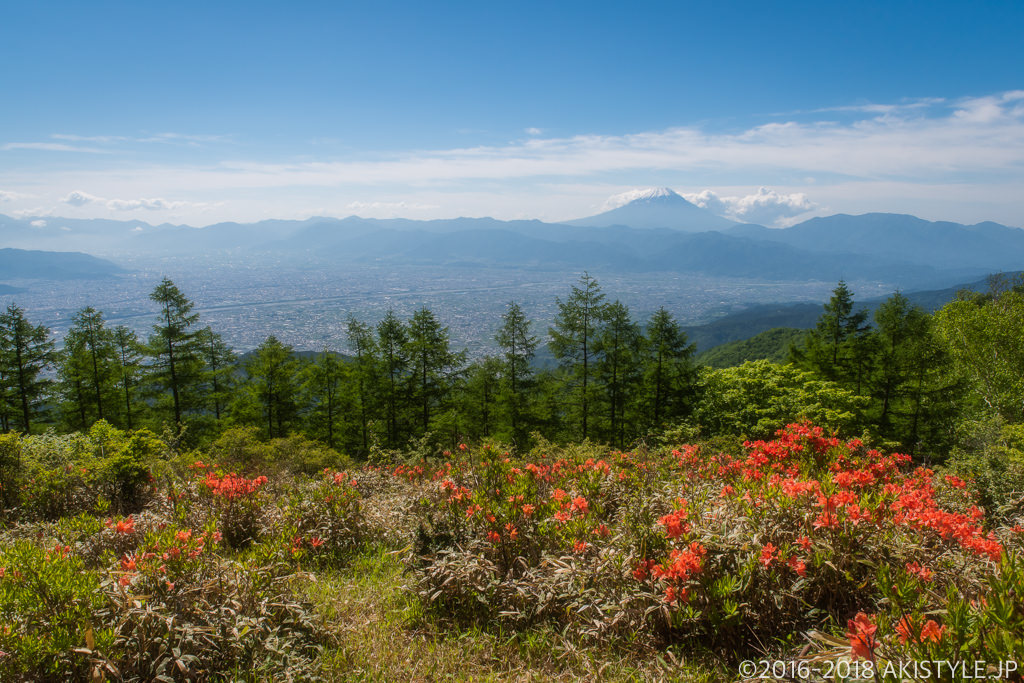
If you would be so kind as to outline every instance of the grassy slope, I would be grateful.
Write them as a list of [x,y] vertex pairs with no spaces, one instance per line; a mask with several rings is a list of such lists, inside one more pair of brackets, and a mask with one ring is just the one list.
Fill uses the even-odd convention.
[[324,681],[424,681],[447,680],[498,681],[510,680],[551,681],[601,680],[608,681],[713,681],[729,679],[727,672],[710,670],[704,665],[683,664],[672,650],[639,658],[640,653],[599,650],[567,639],[548,627],[507,634],[450,625],[428,613],[410,589],[408,576],[404,571],[403,557],[408,549],[391,549],[381,545],[369,547],[345,569],[315,576],[303,589],[323,619],[334,627],[334,642],[323,652]]

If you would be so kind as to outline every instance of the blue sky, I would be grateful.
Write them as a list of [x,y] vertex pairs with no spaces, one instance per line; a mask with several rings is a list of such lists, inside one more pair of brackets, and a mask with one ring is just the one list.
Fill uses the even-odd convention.
[[782,225],[816,213],[894,211],[971,222],[989,219],[1024,226],[1024,56],[1024,2],[721,2],[717,3],[485,2],[128,3],[8,2],[0,26],[0,214],[107,217],[206,224],[220,220],[352,214],[422,218],[467,215],[560,220],[598,212],[610,196],[644,186],[667,186],[734,218]]

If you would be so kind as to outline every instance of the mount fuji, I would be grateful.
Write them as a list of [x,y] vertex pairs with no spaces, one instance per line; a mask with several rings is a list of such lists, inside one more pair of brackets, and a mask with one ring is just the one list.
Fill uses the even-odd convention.
[[620,205],[612,209],[593,216],[564,222],[565,224],[580,227],[601,227],[624,226],[643,229],[666,228],[687,232],[701,232],[726,230],[739,224],[693,204],[669,188],[652,188],[628,192],[611,199],[611,203]]

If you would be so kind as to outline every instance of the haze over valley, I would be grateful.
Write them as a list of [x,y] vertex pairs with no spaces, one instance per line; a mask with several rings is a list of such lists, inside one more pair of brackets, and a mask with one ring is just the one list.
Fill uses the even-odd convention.
[[[77,310],[89,304],[104,311],[109,321],[148,333],[153,307],[147,295],[163,276],[183,283],[204,318],[238,351],[253,349],[271,332],[299,350],[346,349],[344,322],[348,314],[375,323],[391,308],[402,316],[429,305],[452,331],[453,342],[478,356],[494,349],[493,335],[507,302],[517,300],[544,331],[553,319],[557,301],[585,270],[643,319],[663,305],[687,326],[699,325],[757,304],[825,301],[838,279],[846,279],[860,298],[884,296],[898,288],[908,291],[949,287],[1024,264],[1024,230],[990,223],[969,226],[924,221],[904,214],[817,217],[788,228],[770,228],[736,222],[695,205],[666,187],[630,193],[628,202],[600,214],[559,224],[467,218],[425,221],[404,219],[326,218],[195,227],[124,221],[0,216],[0,242],[21,249],[60,249],[59,253],[1,250],[0,282],[16,291],[0,294],[0,302],[17,301],[60,336]],[[71,249],[87,251],[99,257],[60,253]]]

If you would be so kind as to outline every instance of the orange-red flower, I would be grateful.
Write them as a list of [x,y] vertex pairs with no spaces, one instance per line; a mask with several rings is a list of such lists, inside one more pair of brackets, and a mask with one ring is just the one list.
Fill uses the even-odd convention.
[[855,660],[859,658],[873,660],[873,651],[878,645],[875,635],[877,627],[865,613],[859,612],[854,619],[848,620],[848,630],[846,634],[850,641],[851,652]]

